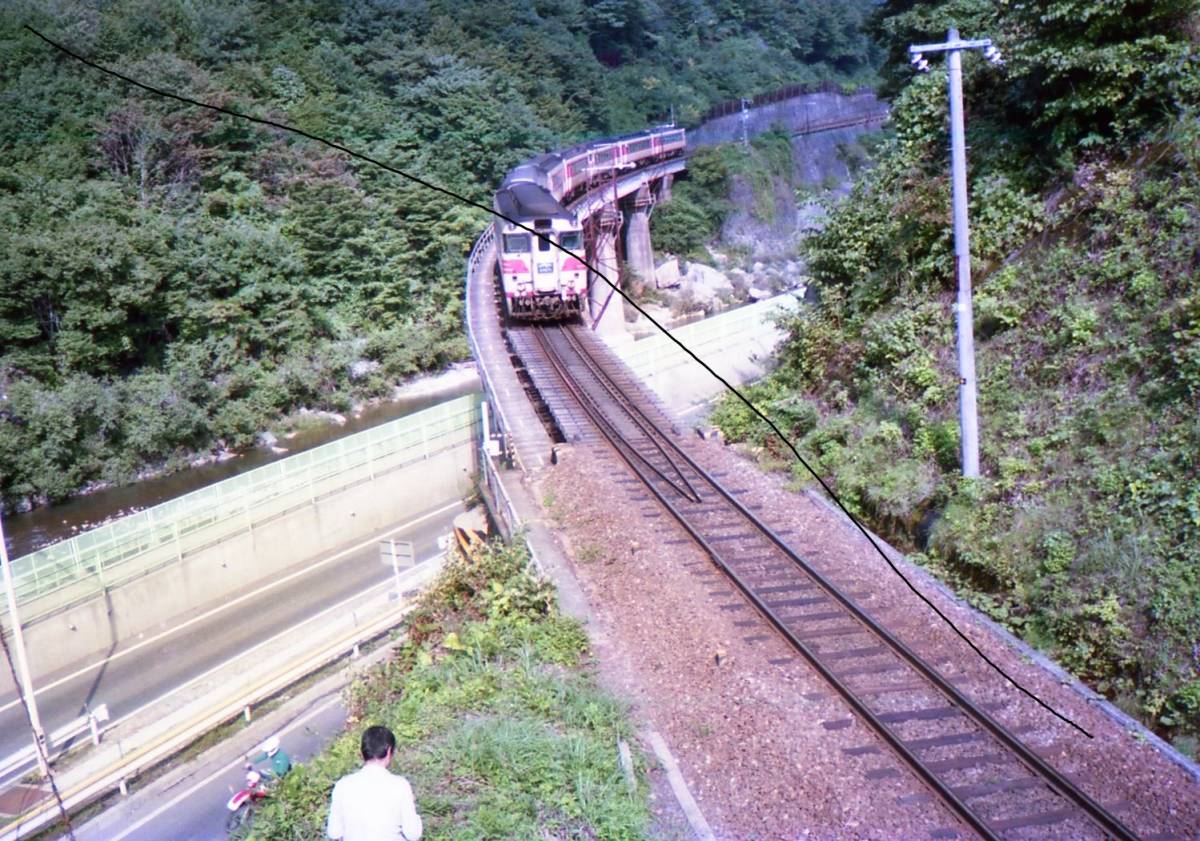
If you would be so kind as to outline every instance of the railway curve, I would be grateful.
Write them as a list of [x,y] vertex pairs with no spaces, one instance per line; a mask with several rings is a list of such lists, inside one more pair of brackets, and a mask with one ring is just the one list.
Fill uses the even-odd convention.
[[[625,395],[629,379],[591,351],[574,324],[529,329],[541,358],[527,359],[526,364],[547,364],[557,378],[558,388],[573,399],[648,490],[714,562],[749,602],[828,682],[952,812],[984,839],[1020,838],[1029,827],[1052,825],[1066,837],[1136,839],[1137,835],[1043,759],[889,631],[855,601],[871,593],[847,593],[820,573],[685,451],[678,430],[661,426],[649,417],[656,411]],[[985,765],[997,780],[986,784],[963,782],[962,775]],[[923,751],[957,746],[956,754],[926,761]]]

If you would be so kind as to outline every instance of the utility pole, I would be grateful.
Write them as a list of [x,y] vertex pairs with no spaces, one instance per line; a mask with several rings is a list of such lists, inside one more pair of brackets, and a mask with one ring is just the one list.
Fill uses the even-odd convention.
[[976,378],[974,351],[972,289],[971,285],[968,207],[962,90],[961,52],[965,49],[984,49],[987,58],[997,64],[1002,63],[999,52],[989,39],[962,41],[957,29],[951,28],[944,43],[909,46],[912,63],[921,71],[928,70],[928,61],[923,57],[923,53],[946,52],[949,82],[951,137],[952,201],[953,208],[955,268],[958,286],[955,310],[958,360],[962,475],[976,478],[979,474],[979,456]]
[[0,518],[0,561],[7,597],[9,618],[12,627],[17,669],[21,685],[17,690],[25,697],[34,743],[35,752],[39,770],[43,778],[50,776],[46,756],[46,738],[37,709],[33,686],[28,667],[24,638],[19,616],[2,521]]

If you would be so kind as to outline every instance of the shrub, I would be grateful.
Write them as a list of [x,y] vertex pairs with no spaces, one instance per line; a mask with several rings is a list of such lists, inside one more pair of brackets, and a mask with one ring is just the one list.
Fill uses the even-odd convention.
[[[595,837],[632,840],[646,837],[649,821],[643,783],[631,793],[617,759],[616,740],[633,738],[625,707],[597,688],[589,673],[579,668],[588,643],[580,625],[556,614],[552,586],[532,572],[523,546],[495,544],[466,553],[454,548],[442,572],[406,622],[408,638],[397,657],[352,687],[352,721],[386,724],[397,735],[396,767],[411,781],[428,835],[443,837]],[[256,817],[251,837],[268,840],[318,836],[322,832],[331,788],[338,777],[359,767],[357,725],[313,760],[296,767]],[[644,773],[645,761],[635,755],[636,773]]]

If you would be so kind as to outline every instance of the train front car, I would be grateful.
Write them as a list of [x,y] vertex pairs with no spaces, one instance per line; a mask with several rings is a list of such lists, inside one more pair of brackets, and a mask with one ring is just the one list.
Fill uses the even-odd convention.
[[[551,154],[513,169],[495,196],[495,209],[501,217],[497,222],[500,273],[506,313],[512,318],[520,320],[556,320],[573,318],[579,314],[586,298],[586,268],[582,261],[584,242],[579,224],[550,191],[556,177],[561,177],[561,159]],[[566,255],[555,243],[573,254]]]

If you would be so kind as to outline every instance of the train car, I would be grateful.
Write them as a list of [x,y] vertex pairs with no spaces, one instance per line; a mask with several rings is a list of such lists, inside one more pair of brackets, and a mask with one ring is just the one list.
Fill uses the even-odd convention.
[[519,172],[520,167],[507,177],[496,197],[493,205],[502,218],[497,221],[498,265],[505,311],[512,318],[526,320],[551,320],[575,317],[581,312],[587,289],[586,267],[579,257],[583,257],[584,241],[580,225],[561,203],[538,179],[550,183],[553,168],[536,172]]
[[636,169],[653,156],[655,141],[655,135],[650,130],[631,137],[621,139],[618,143],[617,166],[622,169]]
[[566,208],[576,198],[626,172],[683,155],[686,148],[685,130],[666,125],[621,137],[596,140],[556,153],[547,153],[513,168],[495,196],[494,208],[501,218],[496,222],[499,252],[498,268],[506,315],[518,320],[552,320],[576,317],[583,311],[587,285],[587,271],[582,259],[585,246],[581,225]]
[[561,152],[562,163],[563,185],[562,192],[555,192],[556,197],[567,204],[579,195],[587,188],[590,170],[590,145],[585,144]]
[[677,129],[673,127],[664,127],[656,131],[654,139],[654,148],[653,157],[655,161],[667,160],[683,156],[686,151],[686,134],[684,129]]

